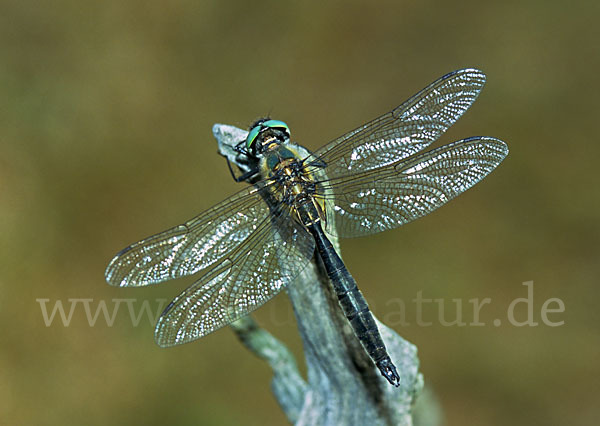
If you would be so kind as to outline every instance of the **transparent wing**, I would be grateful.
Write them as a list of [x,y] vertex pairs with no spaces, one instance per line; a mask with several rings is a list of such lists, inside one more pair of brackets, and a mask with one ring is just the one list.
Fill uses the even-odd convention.
[[257,230],[248,237],[243,245],[238,246],[191,286],[178,296],[165,310],[160,317],[155,330],[155,340],[160,346],[165,347],[188,342],[199,338],[224,326],[249,313],[278,293],[285,285],[296,277],[314,255],[314,240],[303,227],[290,217],[287,211],[283,210],[264,221]]
[[334,140],[314,153],[314,157],[327,165],[326,172],[331,179],[348,174],[366,171],[393,163],[410,156],[424,149],[437,139],[468,109],[478,96],[485,82],[485,73],[475,69],[463,69],[443,76],[390,112]]
[[185,223],[131,245],[120,252],[114,257],[106,269],[105,276],[109,284],[123,287],[142,286],[159,283],[164,281],[194,274],[222,259],[226,254],[240,246],[270,214],[269,208],[261,195],[261,191],[252,186],[241,191],[191,220]]
[[332,221],[328,219],[327,232],[343,237],[363,236],[394,228],[428,214],[471,187],[486,176],[501,163],[508,153],[508,146],[502,141],[489,137],[474,137],[459,141],[390,165],[350,176],[336,178],[319,183],[319,192],[334,205],[326,213],[335,216],[336,229],[332,229]]

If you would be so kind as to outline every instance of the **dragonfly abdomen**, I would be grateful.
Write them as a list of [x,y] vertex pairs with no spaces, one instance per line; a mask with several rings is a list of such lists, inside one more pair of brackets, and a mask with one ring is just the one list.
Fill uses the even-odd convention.
[[358,288],[356,282],[337,253],[322,229],[319,221],[306,226],[315,239],[316,245],[343,312],[350,324],[356,336],[363,346],[365,350],[387,380],[395,386],[399,386],[400,378],[389,356],[374,319],[368,307],[366,300]]
[[388,356],[385,346],[380,337],[379,331],[362,293],[357,287],[345,293],[337,294],[340,305],[346,317],[349,321],[356,334],[361,336],[360,339],[365,348],[369,348],[368,353],[375,363]]

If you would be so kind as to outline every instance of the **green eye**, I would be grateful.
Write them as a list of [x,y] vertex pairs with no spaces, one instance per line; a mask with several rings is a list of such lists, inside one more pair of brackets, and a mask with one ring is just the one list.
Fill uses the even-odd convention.
[[268,120],[261,125],[272,128],[285,129],[289,134],[289,129],[288,125],[284,122],[279,120]]
[[251,148],[255,140],[259,134],[262,129],[262,124],[261,124],[252,128],[248,134],[246,141],[246,145],[247,149]]

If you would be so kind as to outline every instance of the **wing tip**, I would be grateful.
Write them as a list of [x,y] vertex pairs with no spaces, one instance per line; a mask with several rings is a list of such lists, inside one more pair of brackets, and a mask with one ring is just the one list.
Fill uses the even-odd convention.
[[487,78],[485,73],[481,69],[468,67],[450,72],[441,77],[440,80],[445,80],[457,76],[469,75],[474,80],[481,80],[482,87]]
[[493,155],[494,159],[493,161],[494,165],[493,168],[497,167],[505,160],[509,153],[509,149],[507,144],[503,141],[497,138],[488,136],[478,136],[474,137],[470,137],[462,140],[456,143],[468,143],[470,142],[482,144],[486,147],[486,150],[489,150],[488,154]]
[[115,277],[116,268],[115,265],[118,259],[121,252],[115,256],[110,262],[106,269],[104,274],[106,282],[111,286],[120,287],[124,287],[122,278],[121,281]]
[[157,327],[155,331],[154,340],[157,345],[161,348],[168,348],[176,346],[177,343],[173,343],[170,339],[164,337],[162,333],[159,334],[158,325],[157,323]]
[[117,277],[116,273],[118,269],[118,263],[123,256],[130,251],[131,251],[134,245],[129,245],[120,251],[113,257],[108,265],[105,270],[104,276],[107,283],[112,286],[121,287],[125,287],[128,285],[123,277]]
[[178,297],[169,303],[163,310],[160,315],[155,327],[154,336],[155,343],[161,348],[165,348],[172,347],[180,343],[186,343],[184,342],[179,342],[175,339],[170,338],[169,327],[167,315],[172,309],[176,304]]

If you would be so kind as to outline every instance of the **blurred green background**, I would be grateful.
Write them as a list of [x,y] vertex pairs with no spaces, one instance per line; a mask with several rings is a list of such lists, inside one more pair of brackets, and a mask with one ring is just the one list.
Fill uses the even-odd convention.
[[[215,1],[57,1],[49,3],[3,0],[0,4],[0,304],[0,424],[15,425],[162,425],[278,425],[286,422],[269,389],[270,369],[243,348],[228,328],[193,343],[165,351],[153,342],[153,325],[145,316],[136,328],[123,301],[111,327],[101,316],[91,327],[82,300],[90,299],[91,313],[104,301],[111,314],[117,299],[135,299],[136,310],[147,299],[155,311],[159,299],[170,300],[192,282],[192,278],[147,289],[120,289],[107,286],[102,273],[112,256],[126,245],[188,219],[238,190],[217,150],[210,128],[215,121],[244,127],[267,113],[290,124],[293,139],[312,149],[392,108],[446,72],[470,66],[484,69],[489,81],[473,108],[437,144],[475,135],[491,135],[507,141],[511,151],[507,160],[481,184],[431,215],[395,231],[341,243],[344,257],[377,316],[417,346],[426,383],[437,393],[448,425],[598,425],[599,362],[598,265],[599,256],[598,139],[599,3],[546,1],[464,2],[420,1],[269,2]],[[471,321],[469,299],[492,299],[480,315],[486,326],[444,327],[431,306],[422,315],[432,326],[417,326],[412,301],[420,291],[423,298],[444,299],[448,321],[456,316],[452,299],[462,299],[464,320]],[[302,355],[288,298],[282,294],[256,312],[260,323]],[[516,298],[528,296],[524,281],[534,281],[534,327],[515,327],[506,322],[507,307]],[[48,299],[47,310],[61,300],[68,314],[70,299],[78,299],[68,327],[57,317],[46,327],[39,299]],[[554,328],[541,323],[540,309],[548,298],[561,298],[566,310],[549,317],[565,324]],[[407,326],[399,325],[397,300],[405,301]],[[527,317],[523,303],[514,310],[519,319]]]

